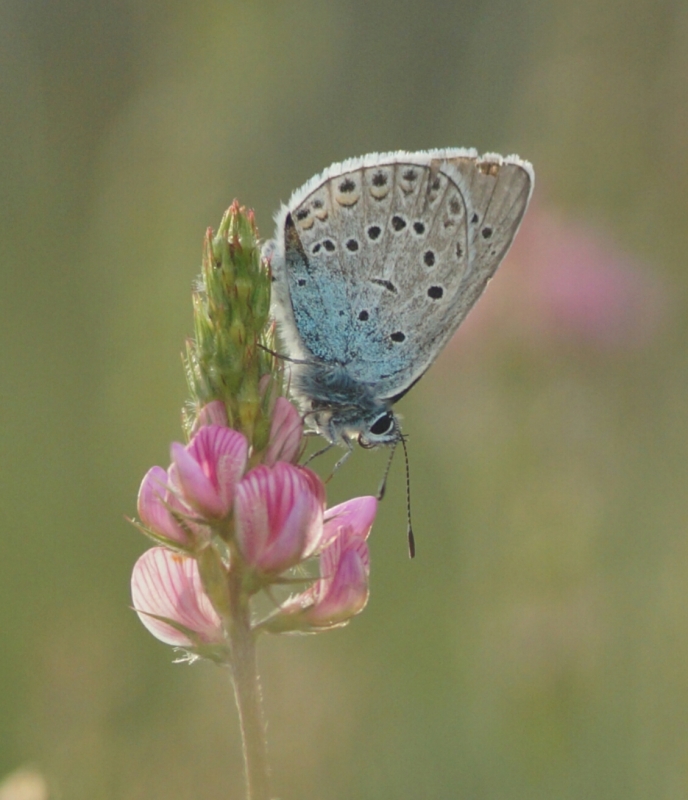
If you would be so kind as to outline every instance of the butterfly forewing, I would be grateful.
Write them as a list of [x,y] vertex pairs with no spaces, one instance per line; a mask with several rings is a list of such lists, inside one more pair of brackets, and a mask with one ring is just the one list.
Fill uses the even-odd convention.
[[395,397],[408,389],[434,360],[477,299],[510,246],[525,211],[532,189],[532,167],[516,157],[478,156],[474,150],[453,150],[419,153],[376,154],[334,165],[296,192],[278,220],[277,255],[274,259],[276,313],[292,351],[290,355],[344,366],[351,377],[381,399]]

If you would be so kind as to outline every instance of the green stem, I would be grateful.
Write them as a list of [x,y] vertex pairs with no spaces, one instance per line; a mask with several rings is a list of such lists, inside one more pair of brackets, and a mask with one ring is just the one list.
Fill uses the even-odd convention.
[[255,637],[250,625],[250,611],[243,587],[241,570],[231,569],[229,575],[229,587],[231,615],[228,625],[231,653],[231,670],[242,735],[247,800],[270,800],[269,774],[265,728],[262,709],[262,699],[257,668]]

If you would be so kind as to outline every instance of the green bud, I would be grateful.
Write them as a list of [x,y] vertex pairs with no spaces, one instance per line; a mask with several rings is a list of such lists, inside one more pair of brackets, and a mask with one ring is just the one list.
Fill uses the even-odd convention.
[[187,345],[184,364],[191,397],[184,414],[186,433],[193,429],[197,414],[209,401],[220,400],[225,404],[230,425],[244,433],[254,447],[261,449],[266,446],[269,423],[265,418],[267,406],[263,407],[258,383],[267,375],[271,375],[281,390],[282,380],[275,357],[269,352],[274,346],[274,334],[269,324],[270,290],[270,269],[261,259],[253,212],[245,210],[235,201],[224,215],[216,234],[210,229],[205,234],[201,277],[193,294],[194,338]]

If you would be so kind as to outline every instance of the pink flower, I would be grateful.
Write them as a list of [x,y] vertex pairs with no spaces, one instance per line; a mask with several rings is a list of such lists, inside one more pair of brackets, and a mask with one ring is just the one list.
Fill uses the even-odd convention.
[[345,527],[322,553],[320,560],[321,577],[306,594],[310,604],[303,610],[302,617],[303,621],[316,628],[326,628],[343,623],[364,609],[368,599],[369,551],[366,542],[351,528]]
[[366,542],[375,516],[377,501],[374,497],[360,497],[349,501],[328,511],[323,540],[326,544],[320,555],[320,578],[306,591],[287,600],[280,608],[278,612],[263,623],[265,629],[272,632],[324,630],[344,624],[364,608],[368,600],[369,552]]
[[320,544],[323,531],[324,489],[321,479],[309,470],[278,461],[273,467],[259,466],[249,472],[239,483],[236,490],[235,509],[235,533],[237,543],[245,560],[259,572],[277,574],[300,562],[312,554]]
[[300,454],[303,431],[303,422],[301,416],[292,404],[285,398],[280,396],[276,400],[273,412],[269,443],[263,458],[263,463],[268,466],[272,466],[278,461],[294,463],[298,458]]
[[507,258],[498,275],[461,327],[455,342],[464,346],[470,341],[479,349],[495,341],[522,341],[532,347],[548,348],[571,344],[607,351],[627,351],[645,346],[659,331],[670,305],[667,292],[650,265],[641,263],[618,247],[604,233],[536,204],[531,205]]
[[280,608],[278,612],[266,621],[262,627],[272,632],[324,630],[344,624],[364,608],[368,600],[369,553],[367,543],[350,528],[340,529],[340,534],[322,553],[320,559],[321,577],[306,591],[288,599]]
[[168,474],[162,467],[156,466],[150,469],[143,479],[139,492],[137,506],[139,515],[143,524],[155,533],[172,541],[182,544],[189,544],[189,533],[177,520],[172,512],[172,508],[183,516],[189,516],[190,510],[181,504],[174,492],[170,491]]
[[[154,547],[143,554],[136,563],[132,575],[131,586],[133,606],[145,627],[157,638],[165,643],[181,647],[190,647],[202,644],[218,644],[224,642],[224,634],[220,619],[203,589],[196,561],[192,558],[182,556],[162,547]],[[156,617],[162,617],[180,625],[179,629]]]
[[358,536],[363,540],[367,539],[373,524],[377,510],[378,500],[373,496],[363,496],[352,499],[327,510],[325,514],[325,529],[320,547],[323,548],[339,535],[343,528],[350,528],[353,535]]
[[240,433],[229,428],[217,425],[209,425],[201,428],[186,447],[178,443],[172,443],[171,450],[173,462],[168,475],[174,487],[178,486],[185,501],[201,515],[210,519],[223,519],[231,509],[236,485],[246,466],[248,447],[247,439]]
[[195,434],[204,426],[217,425],[225,427],[229,426],[226,407],[223,401],[217,400],[208,403],[199,412],[195,422],[193,433]]

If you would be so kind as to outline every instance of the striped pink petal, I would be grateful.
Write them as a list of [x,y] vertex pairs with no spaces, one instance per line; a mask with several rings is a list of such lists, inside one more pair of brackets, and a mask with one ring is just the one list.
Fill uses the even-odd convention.
[[200,411],[196,420],[194,434],[198,432],[203,426],[217,425],[225,427],[229,426],[226,407],[223,401],[215,400],[205,405]]
[[261,573],[279,573],[310,556],[319,545],[322,534],[324,488],[319,478],[310,472],[283,462],[279,462],[273,467],[260,466],[250,471],[238,484],[235,503],[236,541],[245,560]]
[[145,627],[159,640],[172,645],[183,647],[197,645],[182,632],[154,617],[170,619],[195,632],[203,643],[221,643],[224,639],[221,622],[202,586],[196,561],[161,547],[156,547],[147,551],[139,558],[134,567],[131,584],[133,606]]
[[246,438],[240,433],[229,428],[216,425],[202,427],[186,447],[174,442],[171,448],[175,479],[179,484],[185,500],[202,515],[212,519],[220,519],[226,516],[231,509],[235,487],[245,468],[247,459],[248,445]]
[[267,627],[275,630],[322,630],[346,623],[349,619],[362,611],[367,602],[369,593],[369,551],[365,540],[353,529],[347,527],[340,529],[339,534],[320,555],[320,578],[306,591],[287,600],[282,606],[279,614]]
[[278,397],[275,402],[272,419],[269,443],[263,458],[263,463],[268,466],[274,465],[277,461],[281,461],[293,463],[299,457],[303,432],[303,422],[300,415],[294,406],[285,397]]
[[313,588],[313,604],[304,614],[305,620],[315,627],[329,627],[343,622],[362,611],[368,601],[369,552],[367,544],[352,531],[342,531],[342,535],[335,539],[321,555],[320,565],[322,577]]
[[374,496],[360,496],[326,510],[324,531],[321,543],[321,549],[325,547],[346,528],[351,531],[348,535],[355,536],[363,540],[367,539],[373,524],[376,515],[378,502]]
[[189,535],[170,512],[171,507],[183,513],[189,514],[189,508],[185,509],[168,487],[169,480],[167,472],[158,465],[150,469],[143,479],[139,492],[137,505],[138,513],[144,525],[154,532],[176,542],[189,544]]

